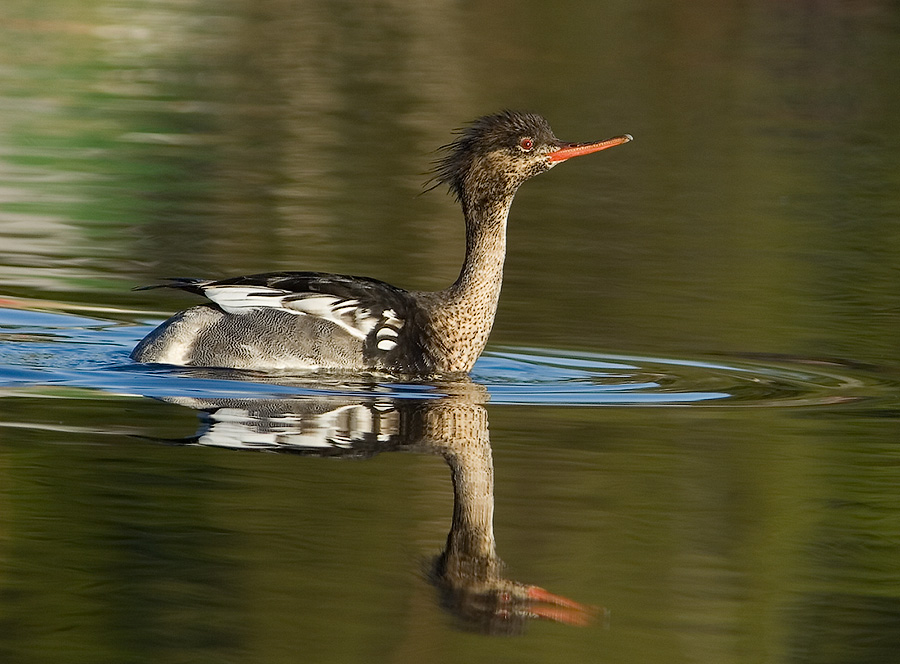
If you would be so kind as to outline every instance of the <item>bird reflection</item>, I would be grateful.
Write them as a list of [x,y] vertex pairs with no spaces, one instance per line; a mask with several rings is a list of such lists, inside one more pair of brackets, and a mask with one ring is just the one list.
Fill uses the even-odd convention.
[[530,619],[543,619],[574,625],[587,625],[595,609],[535,586],[505,578],[504,565],[497,554],[493,528],[493,468],[484,387],[471,383],[455,385],[452,395],[429,399],[401,399],[365,394],[341,394],[285,399],[206,399],[175,397],[164,400],[199,410],[201,424],[196,434],[176,443],[316,456],[366,458],[386,451],[406,451],[441,455],[450,467],[454,496],[453,516],[445,548],[430,564],[429,581],[437,590],[441,605],[457,618],[462,628],[489,634],[516,634],[522,632]]

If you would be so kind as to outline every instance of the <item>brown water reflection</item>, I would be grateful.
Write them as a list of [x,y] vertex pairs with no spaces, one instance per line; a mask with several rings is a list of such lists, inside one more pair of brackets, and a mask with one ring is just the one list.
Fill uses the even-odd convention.
[[587,625],[598,610],[540,588],[509,579],[496,550],[493,522],[494,504],[494,473],[486,410],[483,404],[487,395],[483,387],[472,383],[453,385],[454,396],[426,401],[343,397],[268,400],[171,398],[165,400],[201,411],[201,428],[194,436],[176,442],[182,444],[327,457],[368,458],[384,452],[399,451],[441,455],[450,468],[454,499],[450,530],[444,550],[428,565],[428,579],[438,590],[441,604],[459,619],[461,626],[483,633],[507,635],[520,633],[529,619],[541,618],[574,625]]

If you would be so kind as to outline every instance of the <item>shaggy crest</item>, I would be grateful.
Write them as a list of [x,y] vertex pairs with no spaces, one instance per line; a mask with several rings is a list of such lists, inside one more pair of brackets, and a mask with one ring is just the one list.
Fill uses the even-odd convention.
[[458,201],[462,199],[464,180],[475,159],[479,156],[495,151],[514,150],[520,139],[525,136],[533,138],[536,145],[558,143],[547,121],[541,115],[507,110],[495,114],[483,116],[473,121],[463,128],[456,131],[457,137],[454,141],[439,148],[443,155],[434,162],[433,177],[426,185],[428,191],[443,184],[447,186]]

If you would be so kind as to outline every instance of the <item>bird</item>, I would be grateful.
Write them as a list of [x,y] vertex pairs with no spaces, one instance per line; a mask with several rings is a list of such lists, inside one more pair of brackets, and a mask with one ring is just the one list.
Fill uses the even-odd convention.
[[223,279],[177,278],[134,289],[173,288],[203,296],[209,301],[179,312],[158,326],[137,344],[130,357],[137,362],[275,372],[327,371],[388,374],[417,377],[468,374],[486,346],[498,305],[506,250],[508,217],[516,190],[527,180],[570,159],[611,148],[634,140],[629,133],[594,142],[573,143],[557,140],[547,120],[538,114],[506,110],[476,119],[455,133],[455,139],[440,148],[429,183],[433,189],[444,184],[462,208],[465,224],[465,258],[458,277],[447,289],[433,292],[404,290],[373,278],[305,271],[279,271]]

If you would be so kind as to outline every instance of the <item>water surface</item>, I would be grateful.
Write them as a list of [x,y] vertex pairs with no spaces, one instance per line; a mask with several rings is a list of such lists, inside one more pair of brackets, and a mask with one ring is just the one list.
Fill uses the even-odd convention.
[[[900,648],[900,395],[898,195],[900,16],[890,3],[623,3],[382,3],[82,2],[4,3],[0,25],[0,659],[11,662],[553,661],[670,662],[889,662]],[[442,288],[455,277],[462,254],[462,221],[451,198],[438,191],[420,195],[433,152],[462,121],[506,106],[542,112],[566,141],[633,133],[630,145],[565,165],[524,185],[513,206],[504,291],[491,343],[467,382],[398,383],[381,377],[327,380],[134,365],[127,354],[149,327],[195,300],[178,294],[129,290],[166,276],[223,276],[289,268],[368,274],[408,288]],[[463,511],[492,518],[498,567],[480,592],[433,567],[457,533],[475,532],[453,518],[460,477],[483,478],[493,471],[493,488]],[[540,587],[572,601],[568,611],[516,598],[504,582]],[[422,444],[424,430],[461,432],[443,447]]]

